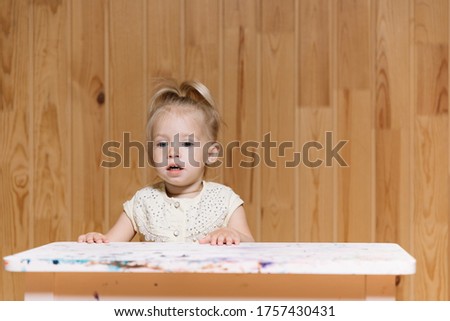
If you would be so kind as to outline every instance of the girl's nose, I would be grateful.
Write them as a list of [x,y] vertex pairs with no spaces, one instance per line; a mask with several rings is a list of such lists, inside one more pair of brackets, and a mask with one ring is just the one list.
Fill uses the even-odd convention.
[[179,148],[173,146],[173,144],[170,144],[169,148],[168,153],[169,158],[179,158]]

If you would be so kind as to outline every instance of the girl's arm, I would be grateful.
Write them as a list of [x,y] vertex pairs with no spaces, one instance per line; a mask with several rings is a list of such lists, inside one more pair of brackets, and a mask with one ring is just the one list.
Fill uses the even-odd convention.
[[209,243],[213,245],[221,245],[225,244],[229,245],[234,244],[238,244],[241,242],[254,242],[254,239],[248,226],[245,213],[243,206],[239,206],[233,213],[229,221],[227,226],[214,231],[209,234],[204,238],[198,241],[200,242],[198,243],[205,244]]
[[95,243],[107,243],[111,241],[114,242],[126,242],[130,241],[135,236],[135,232],[131,222],[124,211],[122,213],[112,228],[104,235],[100,233],[94,232],[90,232],[86,234],[80,235],[78,238],[78,242]]
[[245,211],[243,207],[244,206],[239,206],[234,212],[231,217],[230,219],[227,227],[231,228],[237,231],[240,235],[240,241],[245,242],[254,242],[254,239],[249,228],[246,217]]

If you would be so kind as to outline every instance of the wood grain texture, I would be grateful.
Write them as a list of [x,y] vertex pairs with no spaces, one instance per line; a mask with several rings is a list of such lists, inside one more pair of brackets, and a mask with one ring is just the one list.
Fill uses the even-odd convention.
[[373,120],[371,105],[370,80],[371,71],[369,51],[370,47],[369,14],[369,1],[351,1],[343,0],[338,2],[337,11],[337,72],[337,109],[336,113],[337,121],[337,134],[334,140],[350,140],[343,150],[341,154],[349,167],[338,167],[338,241],[349,241],[370,242],[374,240],[373,229],[373,185],[374,179],[372,170],[374,161],[373,148],[374,137]]
[[[108,81],[109,91],[106,99],[109,101],[108,107],[109,123],[108,133],[109,140],[117,141],[121,143],[120,151],[122,156],[122,161],[120,165],[109,170],[109,209],[110,227],[123,210],[123,203],[130,198],[139,189],[145,186],[147,169],[145,159],[145,149],[136,146],[144,146],[145,138],[146,108],[145,64],[146,60],[142,48],[146,47],[145,23],[146,16],[145,1],[137,1],[115,0],[108,3],[108,51],[107,55],[108,65]],[[128,134],[130,139],[125,139]]]
[[448,193],[448,177],[441,173],[446,173],[448,166],[448,146],[449,142],[447,137],[443,138],[442,133],[448,131],[448,117],[433,117],[421,116],[416,118],[415,125],[415,146],[416,158],[414,164],[414,168],[417,173],[414,184],[415,207],[414,216],[414,249],[413,253],[417,260],[417,271],[415,281],[415,298],[422,300],[447,300],[448,291],[447,282],[442,282],[448,278],[448,226],[449,222]]
[[[448,107],[449,73],[449,0],[167,0],[79,0],[1,0],[0,5],[0,112],[0,227],[1,255],[8,254],[57,240],[68,240],[87,230],[109,229],[122,210],[122,204],[141,187],[152,181],[153,175],[133,141],[144,142],[147,104],[157,78],[196,79],[205,83],[214,95],[226,124],[219,138],[225,147],[230,141],[259,143],[259,149],[252,149],[260,158],[261,164],[254,168],[240,168],[238,162],[250,160],[236,148],[224,156],[232,156],[231,168],[222,167],[209,173],[207,177],[231,186],[244,199],[251,230],[259,241],[331,241],[396,242],[417,258],[417,275],[400,279],[396,298],[407,300],[448,300],[450,296],[449,186],[450,182]],[[326,130],[332,132],[334,145],[340,140],[350,140],[339,152],[349,167],[340,167],[335,160],[331,166],[286,168],[285,162],[293,160],[294,152],[302,152],[303,143],[314,141],[324,143]],[[1,271],[0,276],[0,299],[20,299],[24,296],[22,276]],[[101,146],[110,139],[121,143],[122,162],[117,168],[101,169],[97,163],[103,160]],[[278,163],[274,169],[264,164],[264,150],[260,144],[269,132],[278,149],[272,148],[270,157]],[[324,158],[325,151],[311,148],[308,159]],[[130,133],[130,142],[125,146],[124,133]]]
[[72,2],[72,56],[71,60],[72,80],[72,170],[74,174],[72,178],[72,212],[76,214],[72,218],[72,239],[76,239],[78,235],[91,231],[103,231],[107,229],[107,214],[105,204],[104,191],[107,191],[106,180],[106,169],[100,166],[102,159],[102,145],[106,141],[107,121],[105,81],[105,2],[84,0]]
[[57,240],[71,240],[71,181],[72,177],[71,164],[71,121],[70,56],[70,15],[71,9],[68,2],[42,1],[35,2],[33,17],[33,119],[34,129],[32,134],[33,140],[33,219],[32,246],[37,246]]
[[298,144],[296,150],[302,153],[303,162],[298,168],[298,221],[298,232],[300,241],[332,241],[335,219],[333,215],[333,169],[325,166],[325,131],[333,131],[333,111],[331,107],[331,93],[330,89],[331,79],[331,51],[330,47],[331,31],[331,7],[329,1],[303,1],[299,3],[298,58],[298,105],[296,121],[297,137]]
[[373,228],[373,203],[372,194],[373,182],[372,167],[373,157],[372,152],[373,134],[370,110],[370,90],[365,91],[353,90],[340,90],[338,97],[338,109],[337,113],[338,123],[337,135],[334,140],[349,140],[340,154],[349,167],[338,167],[338,241],[345,242],[370,242],[374,241]]
[[334,187],[333,166],[326,166],[326,140],[325,136],[327,131],[332,131],[333,127],[333,112],[331,108],[300,108],[297,121],[297,125],[300,129],[298,146],[307,146],[313,143],[312,147],[304,150],[300,149],[302,152],[303,163],[299,168],[299,175],[297,179],[300,181],[299,196],[299,223],[298,227],[299,235],[299,241],[304,242],[330,242],[334,241],[334,236],[333,229],[337,219],[333,215],[333,194]]
[[[375,78],[373,90],[375,106],[376,147],[375,151],[376,163],[376,222],[375,233],[376,241],[393,242],[401,244],[407,251],[412,251],[411,236],[412,223],[410,219],[412,211],[411,179],[412,175],[410,158],[412,138],[412,130],[411,121],[413,114],[411,107],[411,91],[409,86],[404,84],[411,83],[412,78],[410,68],[411,63],[410,54],[410,26],[411,2],[407,0],[399,1],[384,0],[373,3],[371,12],[373,16],[372,24],[375,35]],[[397,298],[402,299],[410,297],[412,293],[411,277],[404,278],[398,287]]]
[[[283,3],[271,1],[262,1],[261,27],[262,31],[261,40],[261,87],[261,137],[270,134],[270,140],[273,147],[266,145],[263,149],[265,163],[261,171],[261,209],[261,241],[293,241],[295,237],[295,228],[293,224],[295,216],[294,172],[296,168],[287,168],[285,162],[293,159],[293,146],[285,151],[285,155],[281,156],[282,152],[279,147],[283,142],[293,142],[295,138],[295,96],[294,92],[295,74],[294,62],[295,58],[295,10],[294,1],[284,1]],[[274,165],[268,164],[273,161]]]
[[181,79],[184,73],[183,66],[183,37],[182,32],[183,22],[182,1],[178,0],[157,0],[147,2],[147,20],[146,24],[147,32],[147,56],[146,54],[148,73],[148,93],[152,93],[156,79],[165,78]]
[[[224,184],[233,187],[235,191],[243,200],[250,228],[254,236],[258,236],[258,229],[260,209],[259,205],[260,201],[259,197],[260,177],[261,164],[256,164],[257,158],[244,156],[247,151],[252,153],[258,150],[249,147],[252,143],[245,145],[245,142],[259,142],[259,110],[257,106],[258,85],[257,74],[258,63],[257,58],[257,31],[258,25],[257,4],[256,0],[235,1],[224,1],[224,52],[223,57],[224,61],[223,80],[223,117],[225,124],[222,143],[224,147]],[[225,148],[234,146],[234,141],[240,145],[235,148]]]
[[416,73],[421,76],[416,78],[416,101],[418,114],[423,115],[448,114],[448,43],[435,44],[429,43],[416,43],[415,50]]
[[448,233],[449,223],[449,205],[448,201],[449,189],[449,183],[448,170],[449,166],[448,151],[449,145],[448,132],[448,94],[449,86],[448,82],[449,8],[449,1],[415,1],[414,6],[416,20],[414,32],[414,91],[415,95],[414,116],[414,202],[414,249],[413,253],[418,260],[417,269],[414,285],[414,297],[418,299],[447,300],[449,293],[448,282],[443,281],[449,279],[449,237]]
[[[32,169],[30,165],[32,161],[32,155],[30,151],[30,135],[32,131],[30,115],[31,110],[29,102],[32,94],[28,91],[32,75],[30,65],[29,55],[32,50],[31,38],[29,34],[29,23],[32,16],[32,10],[27,1],[11,1],[0,1],[0,75],[0,144],[2,152],[0,156],[0,244],[0,256],[9,255],[27,249],[31,244],[30,238],[24,236],[30,228],[32,181]],[[24,279],[23,275],[7,273],[2,269],[0,273],[0,300],[19,300],[23,298]]]
[[331,18],[330,2],[325,0],[308,0],[299,2],[299,32],[298,36],[299,48],[298,68],[299,84],[299,107],[323,107],[330,108],[331,95],[330,86],[330,58]]
[[411,3],[414,7],[414,43],[435,43],[439,44],[448,42],[448,28],[445,27],[448,25],[448,11],[446,10],[448,6],[448,0],[415,0]]
[[370,60],[369,5],[369,0],[358,1],[350,0],[339,0],[337,6],[337,24],[336,34],[338,46],[337,51],[338,59],[336,68],[339,79],[338,83],[339,89],[349,88],[367,90],[370,85],[370,70],[369,66]]
[[184,66],[185,70],[184,75],[186,79],[195,79],[203,82],[210,90],[214,96],[216,101],[220,104],[220,90],[219,81],[221,68],[220,63],[221,37],[220,12],[221,7],[218,0],[191,0],[185,2],[184,9],[184,19],[185,23],[184,28],[184,51],[185,55]]

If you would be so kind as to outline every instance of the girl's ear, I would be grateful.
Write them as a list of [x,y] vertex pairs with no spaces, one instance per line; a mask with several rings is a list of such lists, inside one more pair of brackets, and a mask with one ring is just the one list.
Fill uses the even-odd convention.
[[215,142],[214,143],[210,143],[210,144],[208,147],[207,154],[207,158],[205,164],[208,165],[214,164],[218,159],[220,156],[220,147],[219,143]]

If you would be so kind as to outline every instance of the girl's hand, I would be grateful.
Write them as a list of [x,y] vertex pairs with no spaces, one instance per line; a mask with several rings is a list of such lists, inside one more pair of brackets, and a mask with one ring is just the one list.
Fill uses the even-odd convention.
[[232,228],[225,227],[216,230],[210,233],[203,238],[204,239],[199,240],[199,243],[201,244],[222,245],[230,245],[234,244],[238,245],[240,243],[241,239],[240,233]]
[[92,232],[78,236],[78,242],[95,243],[109,243],[109,242],[108,238],[104,235],[100,233],[94,232]]
[[121,242],[127,242],[132,240],[136,233],[130,220],[127,216],[123,211],[114,225],[105,235],[97,232],[90,232],[86,234],[80,235],[78,238],[78,242],[93,243],[98,243]]

